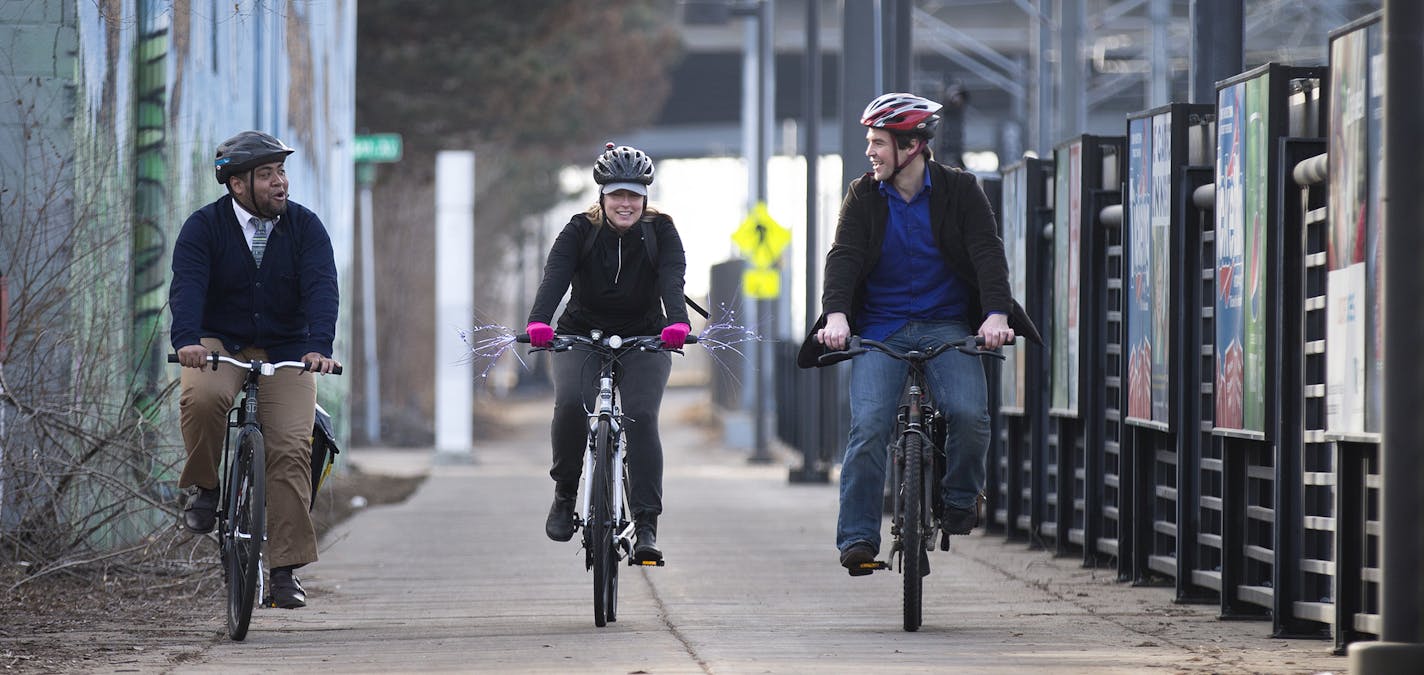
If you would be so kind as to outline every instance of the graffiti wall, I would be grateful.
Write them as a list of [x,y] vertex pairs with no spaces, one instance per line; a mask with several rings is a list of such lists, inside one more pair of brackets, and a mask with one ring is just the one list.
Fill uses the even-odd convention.
[[[343,296],[336,348],[339,360],[350,348],[354,184],[349,147],[354,134],[355,0],[313,3],[294,0],[37,0],[0,11],[0,33],[25,38],[0,40],[0,56],[12,67],[0,76],[5,99],[20,103],[0,113],[0,242],[0,271],[8,280],[12,310],[6,374],[11,394],[43,406],[70,401],[67,417],[30,415],[27,428],[12,423],[0,437],[0,530],[24,520],[24,506],[6,497],[5,450],[34,446],[61,427],[79,443],[97,434],[129,434],[120,440],[148,457],[147,464],[123,469],[153,484],[143,489],[167,500],[181,458],[171,386],[178,373],[164,359],[169,347],[167,301],[172,243],[186,215],[224,194],[211,171],[216,143],[244,129],[272,132],[298,151],[286,162],[292,199],[318,212],[331,234]],[[323,378],[319,398],[333,414],[343,441],[350,427],[345,378]],[[94,495],[66,496],[79,514]],[[56,458],[72,449],[50,441]],[[124,538],[110,529],[104,538]]]

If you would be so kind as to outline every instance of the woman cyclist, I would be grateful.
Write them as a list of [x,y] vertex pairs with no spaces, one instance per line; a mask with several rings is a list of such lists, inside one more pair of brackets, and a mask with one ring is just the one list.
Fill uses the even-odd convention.
[[[557,320],[558,333],[586,335],[596,329],[607,335],[660,335],[665,346],[681,349],[690,330],[684,302],[685,254],[672,218],[647,206],[647,192],[655,174],[652,160],[639,149],[609,144],[592,169],[599,190],[598,201],[583,212],[574,215],[552,245],[526,328],[532,346],[548,346],[556,331],[549,325],[565,291],[572,288],[566,308]],[[671,356],[664,352],[634,352],[620,359],[619,389],[625,420],[632,514],[635,524],[634,561],[658,561],[663,557],[656,543],[657,520],[662,510],[661,492],[663,461],[658,425],[659,408],[671,369]],[[555,541],[569,541],[574,534],[574,509],[587,435],[586,411],[594,407],[598,365],[578,350],[551,354],[555,401],[551,432],[555,496],[546,524],[546,534]]]

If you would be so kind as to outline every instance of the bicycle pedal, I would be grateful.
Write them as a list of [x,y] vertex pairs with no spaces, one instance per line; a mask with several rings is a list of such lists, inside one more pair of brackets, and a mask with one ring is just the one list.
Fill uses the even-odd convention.
[[872,561],[870,562],[861,563],[855,567],[847,568],[848,572],[851,576],[862,576],[870,574],[875,571],[880,570],[890,569],[890,566],[885,561]]
[[660,567],[665,565],[665,561],[661,559],[655,560],[630,560],[630,565],[639,566],[653,566]]

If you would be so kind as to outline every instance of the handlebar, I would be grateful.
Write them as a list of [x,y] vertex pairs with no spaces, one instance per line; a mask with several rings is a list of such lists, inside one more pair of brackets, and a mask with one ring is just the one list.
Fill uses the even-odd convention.
[[[996,350],[982,349],[983,338],[979,336],[971,336],[948,342],[923,350],[900,351],[884,343],[854,335],[849,338],[847,349],[824,352],[818,360],[821,365],[829,365],[874,350],[903,361],[927,361],[952,349],[974,356],[988,356],[1004,360],[1005,355]],[[1015,340],[1011,339],[1004,344],[1014,344]]]
[[[301,361],[265,362],[261,361],[245,361],[220,354],[216,352],[211,352],[207,359],[213,370],[216,370],[219,363],[225,363],[243,370],[255,371],[262,375],[267,376],[275,374],[277,370],[289,368],[298,368],[304,371],[311,370],[308,363]],[[167,359],[168,363],[179,363],[177,353],[169,353]],[[343,368],[338,365],[333,370],[331,374],[336,375],[342,374]]]
[[[604,336],[597,332],[592,335],[555,335],[551,344],[544,347],[536,347],[532,349],[557,352],[566,351],[580,345],[605,348],[612,350],[630,350],[679,352],[682,350],[663,346],[661,336],[632,336],[626,337],[615,335]],[[515,342],[528,344],[531,340],[526,332],[515,336]],[[685,338],[685,344],[694,344],[698,342],[697,336],[690,334]]]

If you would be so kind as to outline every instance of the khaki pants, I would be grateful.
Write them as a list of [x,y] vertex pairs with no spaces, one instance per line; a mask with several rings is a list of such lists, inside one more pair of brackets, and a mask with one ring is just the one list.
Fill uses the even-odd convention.
[[[311,489],[310,444],[316,399],[315,375],[292,369],[282,369],[273,376],[261,378],[258,410],[266,451],[267,558],[271,568],[303,564],[317,561],[315,534],[308,509]],[[217,370],[182,368],[181,377],[180,413],[182,434],[188,455],[179,483],[180,488],[195,486],[210,489],[218,487],[222,447],[228,431],[227,414],[243,384],[246,373],[223,363]],[[204,338],[201,344],[210,350],[245,360],[267,359],[265,351],[251,347],[235,355],[226,353],[218,339]]]

